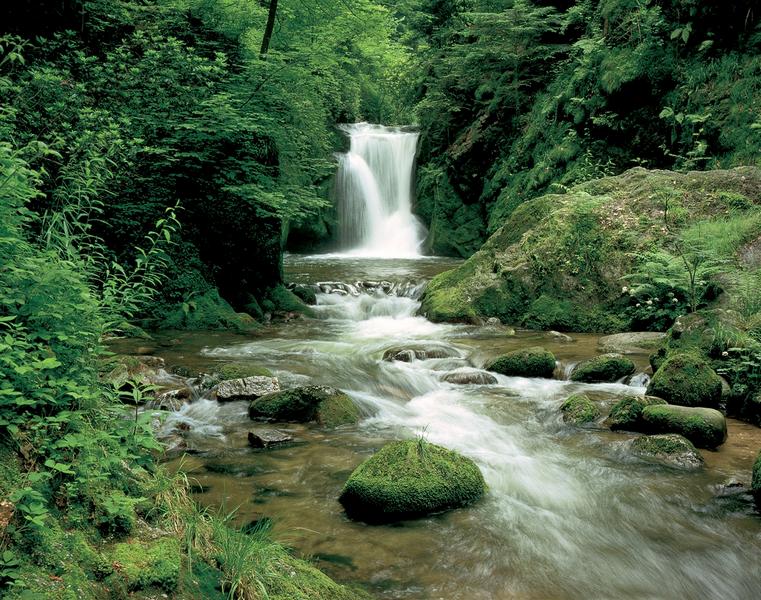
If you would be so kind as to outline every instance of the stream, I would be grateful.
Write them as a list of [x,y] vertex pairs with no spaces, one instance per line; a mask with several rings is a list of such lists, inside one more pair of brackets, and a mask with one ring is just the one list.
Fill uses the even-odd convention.
[[[761,594],[761,523],[748,493],[725,484],[733,480],[749,483],[751,465],[761,441],[761,429],[730,419],[728,441],[717,452],[703,451],[707,466],[699,472],[685,472],[637,459],[628,450],[634,434],[613,433],[601,426],[581,429],[563,424],[558,407],[569,394],[583,390],[606,411],[621,395],[644,392],[641,375],[630,384],[578,384],[565,380],[497,376],[497,385],[454,385],[441,381],[443,372],[477,368],[496,355],[524,346],[543,345],[559,358],[558,378],[575,362],[598,354],[596,334],[572,334],[573,342],[563,342],[544,332],[517,331],[512,337],[504,326],[435,324],[416,314],[418,285],[456,263],[449,259],[386,260],[333,256],[290,256],[286,257],[286,279],[295,283],[381,281],[396,282],[406,295],[319,293],[315,318],[272,324],[249,336],[208,332],[167,334],[175,344],[159,352],[168,362],[209,373],[217,362],[246,359],[271,369],[284,387],[307,384],[326,384],[345,390],[362,409],[361,423],[332,430],[301,424],[277,425],[295,437],[294,445],[262,451],[248,448],[246,435],[253,426],[243,401],[224,404],[201,398],[169,416],[164,426],[165,434],[184,422],[186,441],[193,452],[170,461],[171,468],[187,471],[199,503],[229,512],[237,508],[236,520],[242,524],[266,517],[274,520],[274,538],[304,555],[337,580],[362,584],[379,599],[577,599],[600,598],[757,599]],[[390,440],[420,436],[471,457],[482,470],[488,486],[486,497],[472,507],[399,524],[372,526],[348,520],[336,499],[352,469]],[[448,348],[453,357],[407,363],[382,361],[385,349],[413,344]],[[647,355],[631,356],[641,371],[647,367]]]

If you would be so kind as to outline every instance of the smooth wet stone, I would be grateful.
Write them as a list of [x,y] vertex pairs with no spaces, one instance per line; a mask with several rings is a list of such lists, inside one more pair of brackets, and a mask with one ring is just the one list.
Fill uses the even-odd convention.
[[460,356],[457,350],[443,346],[422,346],[420,347],[411,347],[407,348],[399,347],[391,348],[385,351],[382,357],[384,361],[395,361],[410,362],[413,360],[420,360],[450,358]]
[[293,441],[293,437],[285,432],[273,429],[262,429],[254,431],[248,431],[248,441],[249,445],[255,448],[268,448],[285,444]]
[[456,371],[444,374],[442,377],[442,381],[449,383],[461,385],[467,385],[471,384],[478,385],[488,385],[497,383],[497,378],[485,371],[471,370],[467,371]]
[[665,464],[672,467],[689,470],[699,469],[704,466],[704,460],[701,454],[689,440],[680,434],[659,434],[657,435],[645,435],[637,438],[633,441],[631,449],[633,453],[641,458]]
[[652,351],[665,339],[667,334],[659,332],[626,332],[622,333],[601,337],[598,341],[598,347],[602,353],[634,354],[645,354]]
[[244,378],[224,381],[220,382],[216,387],[214,391],[214,396],[220,401],[246,400],[250,401],[275,392],[280,390],[279,382],[277,378],[273,377],[259,376],[253,376]]
[[551,338],[553,341],[563,343],[569,343],[573,342],[573,338],[566,334],[553,330],[547,331],[547,336]]
[[688,439],[696,446],[700,448],[715,448],[724,443],[727,437],[727,429],[726,420],[723,414],[714,409],[699,407],[690,407],[674,405],[652,405],[644,408],[642,412],[642,423],[646,431],[653,433],[679,433]]
[[286,422],[315,422],[327,427],[336,427],[342,425],[356,423],[359,419],[359,412],[357,407],[349,396],[342,391],[328,386],[302,386],[265,395],[253,400],[249,406],[249,417],[254,420],[260,420]]
[[598,356],[588,360],[583,361],[576,365],[571,373],[570,380],[575,381],[589,383],[607,383],[614,382],[633,373],[636,368],[633,362],[629,359],[620,354],[612,353]]

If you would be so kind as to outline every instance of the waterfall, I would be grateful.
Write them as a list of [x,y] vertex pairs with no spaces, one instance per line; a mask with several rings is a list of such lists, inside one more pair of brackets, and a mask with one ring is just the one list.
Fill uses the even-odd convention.
[[342,247],[355,256],[402,258],[420,256],[420,250],[426,234],[424,226],[412,212],[414,162],[418,136],[416,132],[365,123],[358,123],[341,126],[351,141],[349,151],[340,155],[335,189],[340,219],[340,240]]

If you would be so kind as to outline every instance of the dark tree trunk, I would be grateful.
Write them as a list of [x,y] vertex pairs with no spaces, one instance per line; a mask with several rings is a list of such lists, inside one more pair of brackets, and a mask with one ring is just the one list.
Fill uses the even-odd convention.
[[260,56],[262,59],[266,59],[274,27],[276,17],[278,0],[270,0],[268,17],[262,41],[260,52]]

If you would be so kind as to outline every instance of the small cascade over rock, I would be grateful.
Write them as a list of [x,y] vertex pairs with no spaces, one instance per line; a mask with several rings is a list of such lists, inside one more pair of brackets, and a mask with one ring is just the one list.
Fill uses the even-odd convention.
[[412,213],[413,179],[418,133],[402,129],[364,123],[342,125],[343,130],[350,138],[349,152],[340,155],[335,187],[340,219],[340,243],[350,254],[358,256],[395,258],[419,256],[426,231],[420,220]]

